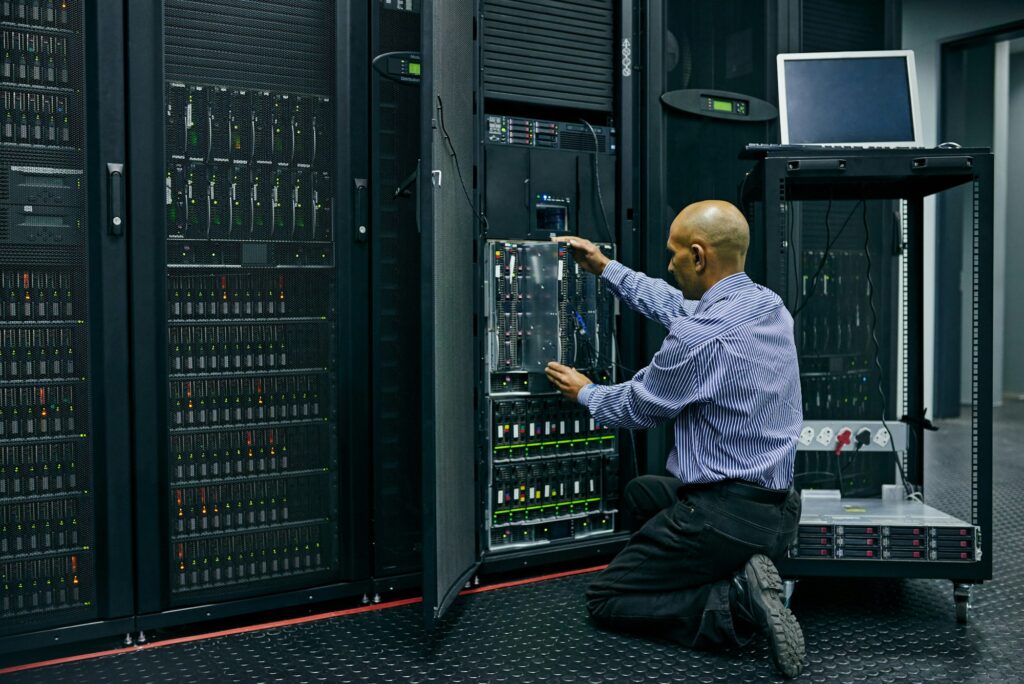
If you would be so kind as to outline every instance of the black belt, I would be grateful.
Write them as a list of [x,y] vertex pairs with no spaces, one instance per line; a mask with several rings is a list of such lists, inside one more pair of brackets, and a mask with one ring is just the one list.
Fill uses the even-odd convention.
[[751,483],[739,481],[724,481],[720,482],[683,487],[683,492],[692,491],[706,491],[717,490],[728,496],[741,498],[758,503],[771,504],[780,504],[784,502],[789,494],[790,489],[780,490],[768,489]]

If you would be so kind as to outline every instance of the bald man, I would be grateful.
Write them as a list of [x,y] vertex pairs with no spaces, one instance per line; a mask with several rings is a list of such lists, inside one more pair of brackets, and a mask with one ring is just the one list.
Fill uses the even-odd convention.
[[624,507],[634,534],[624,549],[587,589],[587,605],[593,620],[603,626],[657,634],[694,648],[744,645],[759,631],[767,635],[772,662],[785,677],[796,677],[803,668],[804,644],[801,628],[783,601],[783,585],[772,560],[781,556],[795,535],[800,515],[800,498],[792,487],[796,445],[802,421],[801,394],[792,318],[776,294],[752,282],[743,271],[750,233],[741,211],[725,201],[704,201],[685,207],[672,222],[668,241],[669,269],[681,291],[610,260],[593,244],[580,238],[565,238],[582,268],[600,277],[625,304],[666,328],[667,336],[650,363],[624,383],[599,387],[574,369],[552,362],[547,367],[548,378],[566,396],[586,406],[601,425],[643,430],[673,420],[675,444],[667,459],[668,476],[643,475],[629,482],[624,493]]

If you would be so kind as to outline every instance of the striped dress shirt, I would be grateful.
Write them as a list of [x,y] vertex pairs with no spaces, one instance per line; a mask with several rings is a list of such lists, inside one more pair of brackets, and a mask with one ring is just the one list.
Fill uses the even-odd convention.
[[738,479],[772,489],[786,489],[792,484],[796,446],[802,422],[800,377],[793,333],[793,319],[776,293],[752,282],[745,273],[737,273],[716,283],[698,302],[686,301],[681,292],[662,280],[653,279],[612,260],[601,276],[613,292],[634,310],[666,327],[669,333],[649,365],[637,372],[630,381],[608,386],[589,384],[580,391],[578,399],[602,425],[630,429],[646,429],[673,418],[675,445],[668,458],[667,470],[686,484],[699,484]]

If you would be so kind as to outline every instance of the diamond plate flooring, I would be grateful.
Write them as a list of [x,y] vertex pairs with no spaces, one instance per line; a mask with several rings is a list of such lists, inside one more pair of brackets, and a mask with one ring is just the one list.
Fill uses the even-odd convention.
[[[742,682],[774,680],[763,640],[743,652],[707,653],[687,651],[672,644],[598,630],[587,621],[581,594],[590,576],[576,576],[461,597],[437,633],[428,636],[421,627],[421,605],[409,605],[363,614],[116,655],[22,672],[7,677],[8,682],[274,682],[535,682]],[[1024,679],[1024,511],[1020,508],[1024,499],[1024,404],[1014,403],[996,411],[994,580],[975,589],[970,625],[955,623],[951,582],[934,580],[868,581],[853,580],[802,581],[792,603],[806,634],[808,663],[802,679],[810,681],[1011,682]],[[957,485],[969,474],[967,419],[942,422],[942,431],[930,436],[926,486],[929,503],[966,518],[970,499]]]

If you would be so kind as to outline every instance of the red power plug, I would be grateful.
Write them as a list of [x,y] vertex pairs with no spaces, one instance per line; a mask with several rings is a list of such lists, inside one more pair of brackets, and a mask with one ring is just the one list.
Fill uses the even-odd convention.
[[838,434],[836,438],[836,446],[834,451],[836,456],[839,456],[844,447],[851,443],[852,431],[850,428],[843,428]]

